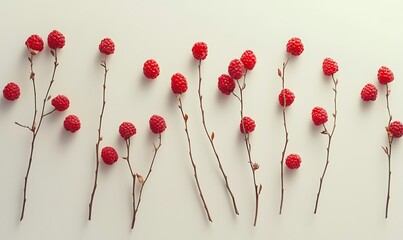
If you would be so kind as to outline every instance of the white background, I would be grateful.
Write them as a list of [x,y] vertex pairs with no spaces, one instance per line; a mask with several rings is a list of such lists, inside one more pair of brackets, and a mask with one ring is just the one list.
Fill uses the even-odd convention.
[[[387,179],[387,161],[381,147],[387,143],[384,127],[387,122],[385,89],[381,87],[376,103],[361,103],[360,90],[368,82],[378,85],[376,77],[378,68],[383,65],[390,67],[395,75],[390,99],[393,119],[403,119],[402,96],[402,5],[400,1],[365,1],[361,0],[319,1],[179,1],[70,1],[63,3],[52,1],[18,1],[5,2],[0,9],[1,48],[0,81],[2,87],[12,80],[20,85],[22,94],[16,102],[0,101],[0,239],[317,239],[398,239],[403,219],[403,147],[399,139],[393,144],[391,200],[388,219],[384,219]],[[137,172],[145,176],[152,154],[152,142],[157,140],[148,130],[148,119],[153,114],[164,115],[168,126],[151,177],[145,189],[135,229],[131,231],[131,179],[127,165],[122,159],[112,166],[101,164],[92,222],[87,221],[88,204],[93,182],[98,116],[100,111],[103,70],[99,63],[98,43],[105,37],[111,37],[116,43],[116,53],[108,59],[109,74],[102,146],[113,145],[121,156],[125,155],[123,142],[118,134],[118,126],[123,121],[133,121],[138,131],[132,142],[132,157]],[[54,114],[46,119],[38,137],[29,181],[27,206],[24,221],[19,222],[22,199],[23,179],[27,167],[31,134],[13,122],[30,123],[33,115],[32,86],[29,80],[28,52],[23,44],[30,34],[39,34],[45,39],[54,28],[66,35],[66,45],[59,53],[59,66],[51,95],[64,94],[70,98],[71,106],[66,112]],[[245,114],[255,119],[257,126],[251,137],[253,159],[261,164],[256,176],[263,187],[257,227],[252,227],[254,204],[253,187],[245,149],[239,129],[239,106],[235,98],[222,95],[217,88],[217,77],[226,72],[229,61],[240,56],[245,49],[252,49],[258,58],[256,68],[248,74],[249,83],[245,92]],[[298,153],[302,158],[302,166],[296,171],[285,170],[285,196],[283,214],[278,214],[280,195],[280,158],[284,140],[281,111],[277,98],[281,88],[277,72],[285,58],[285,43],[293,36],[301,38],[305,46],[303,54],[290,62],[287,68],[286,84],[297,96],[287,113],[290,136],[289,153]],[[332,83],[322,72],[321,65],[324,57],[333,57],[339,64],[339,120],[333,142],[330,163],[324,184],[317,216],[313,214],[314,202],[324,162],[327,139],[311,121],[311,109],[318,105],[332,111]],[[197,94],[197,61],[191,56],[191,46],[198,41],[205,41],[209,47],[209,55],[203,63],[203,92],[208,127],[216,133],[215,141],[238,203],[240,215],[235,216],[214,157],[201,125]],[[184,108],[189,117],[189,126],[201,183],[214,223],[207,221],[196,189],[188,156],[185,134],[176,99],[170,88],[170,76],[178,71],[188,78],[189,89],[183,98]],[[35,60],[39,97],[43,96],[51,74],[53,59],[47,47]],[[160,77],[148,82],[142,75],[142,64],[149,58],[157,59],[161,68]],[[67,114],[78,114],[82,123],[82,129],[74,134],[66,133],[61,124]]]

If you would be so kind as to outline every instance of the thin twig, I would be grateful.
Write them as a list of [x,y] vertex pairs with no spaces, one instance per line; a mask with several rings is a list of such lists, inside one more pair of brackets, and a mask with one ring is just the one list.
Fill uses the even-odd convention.
[[142,184],[140,189],[139,194],[137,205],[135,208],[132,223],[132,230],[134,227],[135,222],[136,218],[136,215],[138,211],[141,201],[144,187],[152,171],[152,166],[153,168],[154,163],[157,153],[161,146],[162,141],[161,138],[161,133],[159,133],[158,136],[159,141],[157,146],[154,145],[156,144],[153,144],[154,148],[154,152],[152,160],[150,165],[149,170]]
[[243,108],[244,110],[243,92],[246,86],[246,78],[247,72],[245,72],[242,87],[238,80],[236,81],[239,89],[240,95],[239,99],[238,99],[240,103],[240,110],[241,120],[244,137],[245,145],[247,150],[248,156],[248,162],[252,171],[253,182],[254,186],[255,194],[255,214],[254,219],[253,226],[256,226],[258,213],[259,200],[259,196],[262,188],[262,186],[260,183],[259,187],[256,182],[256,175],[255,173],[256,169],[254,169],[252,160],[251,155],[251,146],[249,138],[249,134],[247,134],[245,128],[243,120],[244,117]]
[[93,189],[91,195],[91,199],[89,205],[89,213],[88,220],[91,220],[92,214],[93,201],[94,199],[95,193],[97,186],[98,175],[99,165],[99,146],[102,139],[101,135],[102,125],[103,116],[105,108],[106,102],[106,90],[107,74],[109,70],[107,67],[106,57],[104,60],[102,60],[100,65],[104,68],[104,78],[103,82],[102,101],[102,106],[100,116],[99,118],[98,135],[97,141],[95,147],[96,154],[95,171],[95,175]]
[[326,162],[322,175],[321,175],[319,188],[317,194],[314,211],[314,214],[316,214],[320,195],[324,178],[328,167],[329,162],[330,152],[332,137],[333,137],[336,126],[337,114],[337,92],[338,80],[335,79],[333,73],[332,75],[332,79],[334,86],[333,90],[334,94],[334,113],[332,114],[333,118],[333,127],[330,133],[329,132],[326,127],[324,123],[323,125],[324,129],[324,133],[328,136],[328,141],[326,158]]
[[186,136],[187,136],[188,143],[189,155],[191,162],[193,168],[194,176],[197,186],[199,193],[201,199],[206,213],[209,221],[212,222],[212,218],[211,217],[205,200],[202,192],[198,178],[197,169],[195,163],[193,159],[191,146],[191,142],[188,130],[188,125],[187,123],[188,119],[188,115],[184,113],[182,104],[181,97],[182,96],[178,95],[179,106],[178,106],[181,112],[183,120],[184,120]]
[[[393,135],[387,129],[388,144],[388,148],[384,149],[386,154],[387,154],[388,160],[388,183],[387,194],[385,212],[385,220],[388,216],[388,212],[390,196],[391,173],[391,163],[392,149]],[[390,90],[389,89],[388,84],[386,84],[386,99],[388,115],[389,118],[387,127],[388,126],[389,127],[391,123],[392,119],[392,118],[389,101]]]
[[[282,71],[281,76],[282,83],[283,101],[283,107],[282,112],[284,129],[285,133],[285,141],[283,150],[281,156],[281,163],[280,161],[281,167],[281,194],[280,205],[279,214],[283,213],[282,212],[283,203],[284,195],[284,160],[289,140],[288,135],[289,137],[288,128],[287,130],[286,111],[286,97],[284,89],[285,89],[285,70],[287,65],[289,61],[289,55],[288,53],[286,62],[283,63]],[[280,71],[279,74],[280,76]]]
[[238,211],[234,195],[229,185],[228,178],[224,170],[218,154],[215,145],[213,141],[214,134],[213,132],[211,137],[210,134],[207,128],[205,118],[205,112],[203,106],[203,102],[201,92],[201,85],[202,81],[201,70],[201,60],[199,60],[198,68],[199,78],[198,92],[200,108],[201,112],[202,119],[202,123],[206,134],[208,138],[215,155],[220,170],[222,174],[225,181],[225,185],[232,200],[233,207],[236,214],[239,215],[239,211]]
[[125,140],[127,155],[127,156],[123,158],[127,161],[130,172],[132,179],[132,202],[133,214],[133,218],[131,227],[133,230],[134,225],[134,221],[136,212],[135,208],[136,204],[135,191],[136,175],[134,172],[130,162],[130,138]]

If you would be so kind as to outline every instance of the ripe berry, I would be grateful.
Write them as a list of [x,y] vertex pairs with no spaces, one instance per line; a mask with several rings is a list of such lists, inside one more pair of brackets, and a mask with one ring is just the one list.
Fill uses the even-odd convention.
[[256,57],[252,50],[246,50],[242,55],[240,59],[244,66],[247,70],[252,70],[254,67],[256,63]]
[[390,124],[388,129],[390,133],[391,133],[394,138],[399,138],[403,136],[403,124],[399,121],[395,121]]
[[187,86],[187,81],[185,77],[180,73],[175,73],[171,78],[171,88],[173,92],[173,93],[177,94],[181,94],[186,92],[188,87]]
[[109,38],[105,38],[100,42],[99,47],[99,51],[104,54],[109,55],[114,53],[115,49],[115,45],[113,41]]
[[146,61],[143,66],[143,72],[145,76],[149,79],[154,79],[159,76],[160,72],[160,69],[158,64],[155,60],[151,59],[150,59]]
[[50,33],[49,34],[47,40],[49,48],[53,49],[62,48],[64,47],[65,43],[65,38],[63,34],[56,30],[54,30]]
[[129,122],[123,122],[119,127],[119,132],[122,138],[126,139],[125,140],[130,138],[132,136],[136,134],[136,129],[133,123]]
[[62,95],[59,95],[54,98],[53,98],[51,102],[52,106],[54,106],[57,111],[63,111],[67,109],[68,109],[70,103],[68,98],[66,96]]
[[312,119],[315,125],[320,125],[326,123],[328,120],[328,116],[326,110],[320,107],[314,107],[311,114],[312,115]]
[[244,133],[244,128],[245,130],[245,132],[248,133],[253,132],[256,126],[255,122],[252,118],[248,117],[244,117],[243,120],[244,126],[243,128],[242,121],[240,123],[240,129],[241,133]]
[[117,161],[118,159],[118,155],[116,151],[113,147],[107,146],[108,147],[104,147],[101,152],[101,156],[105,164],[110,165],[111,165]]
[[299,155],[297,154],[292,154],[288,155],[285,162],[287,167],[290,169],[298,169],[300,167],[301,159]]
[[325,58],[322,65],[323,71],[326,76],[330,76],[337,72],[338,70],[338,64],[333,59],[329,58]]
[[297,56],[301,54],[304,50],[304,47],[302,43],[300,38],[293,37],[287,42],[286,49],[287,52],[295,56]]
[[208,48],[206,43],[202,42],[197,42],[193,45],[192,50],[192,52],[195,59],[199,60],[203,60],[207,57],[208,53]]
[[361,92],[361,97],[363,101],[375,101],[377,97],[378,90],[377,89],[373,84],[369,83],[365,85]]
[[43,50],[44,47],[44,43],[42,39],[39,35],[32,35],[26,40],[25,44],[32,55],[35,55]]
[[235,88],[235,83],[234,79],[230,77],[230,76],[226,74],[222,74],[218,79],[218,88],[222,93],[226,95],[230,95],[234,90]]
[[394,79],[394,75],[392,71],[388,68],[384,66],[382,66],[378,71],[377,77],[380,84],[386,84],[393,81]]
[[291,105],[294,102],[295,96],[293,92],[286,88],[285,89],[281,91],[278,97],[278,100],[281,106],[284,106],[284,96],[285,94],[285,99],[286,107]]
[[150,129],[154,134],[159,134],[163,132],[166,128],[166,123],[163,117],[162,117],[158,115],[154,115],[149,119],[149,123]]
[[228,72],[231,77],[236,80],[237,80],[241,79],[245,72],[245,68],[242,62],[238,59],[235,59],[231,61],[228,67]]
[[78,117],[74,115],[70,115],[66,117],[64,121],[64,126],[65,130],[69,131],[73,133],[77,131],[81,128],[81,124],[80,121]]
[[4,98],[10,101],[13,101],[19,98],[20,94],[20,90],[19,86],[15,83],[14,82],[10,82],[5,86],[3,90],[3,94]]

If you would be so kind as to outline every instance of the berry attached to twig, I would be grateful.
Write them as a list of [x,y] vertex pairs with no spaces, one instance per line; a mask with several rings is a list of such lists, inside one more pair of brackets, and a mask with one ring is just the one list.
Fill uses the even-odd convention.
[[302,43],[300,38],[293,37],[287,42],[286,49],[287,53],[290,53],[292,55],[297,56],[301,54],[304,50],[304,45]]
[[333,59],[329,58],[325,58],[323,61],[322,67],[323,71],[326,76],[330,76],[334,74],[338,71],[338,64]]
[[42,39],[39,35],[33,34],[35,35],[31,35],[26,41],[25,44],[32,55],[35,55],[40,52],[44,49],[44,43]]
[[119,127],[119,132],[122,138],[126,140],[127,139],[128,139],[132,136],[136,134],[137,131],[136,128],[133,123],[129,122],[123,122]]
[[49,34],[47,40],[49,48],[54,49],[52,50],[59,49],[60,49],[64,47],[65,43],[65,39],[64,35],[60,32],[56,30],[54,30],[50,33]]
[[319,125],[321,125],[327,122],[328,121],[328,117],[327,113],[325,109],[321,107],[314,107],[311,114],[313,123],[318,126]]
[[162,117],[158,115],[153,115],[149,120],[149,126],[151,131],[155,134],[159,134],[165,131],[166,127],[166,123],[163,117]]
[[111,38],[105,38],[100,42],[99,47],[99,51],[104,54],[106,55],[110,55],[114,53],[115,49],[115,45]]
[[241,79],[244,75],[246,70],[242,62],[238,59],[235,59],[231,61],[228,67],[228,72],[231,77],[236,80],[237,80]]
[[234,90],[236,85],[234,79],[230,77],[230,76],[226,74],[222,74],[218,79],[218,88],[222,93],[226,95],[230,95]]
[[70,103],[68,98],[66,96],[62,95],[59,95],[54,98],[53,98],[51,102],[52,106],[54,106],[55,110],[60,111],[64,111],[69,108]]

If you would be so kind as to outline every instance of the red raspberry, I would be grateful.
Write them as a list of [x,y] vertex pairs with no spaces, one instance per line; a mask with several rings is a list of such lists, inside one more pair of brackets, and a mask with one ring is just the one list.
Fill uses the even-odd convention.
[[126,139],[125,140],[130,138],[131,136],[135,135],[137,130],[136,129],[133,123],[129,122],[123,122],[119,127],[119,132],[122,138]]
[[80,121],[78,117],[74,115],[70,115],[66,117],[64,121],[64,126],[65,130],[69,131],[73,133],[77,131],[81,128],[81,124]]
[[285,89],[281,91],[278,97],[278,100],[281,106],[284,106],[284,96],[285,94],[285,99],[286,107],[291,105],[294,102],[295,96],[293,92],[286,88]]
[[207,57],[208,53],[208,48],[206,43],[202,42],[197,42],[193,45],[192,50],[192,52],[195,59],[199,60],[203,60]]
[[244,66],[247,70],[252,70],[254,67],[256,63],[256,57],[252,50],[246,50],[242,55],[240,59]]
[[382,66],[378,71],[377,77],[380,84],[386,84],[393,81],[394,79],[394,75],[392,71],[388,68],[384,66]]
[[158,134],[162,133],[166,128],[166,123],[163,117],[162,117],[158,115],[153,115],[149,120],[150,129],[153,133]]
[[361,97],[363,101],[375,101],[377,97],[378,90],[377,89],[373,84],[369,83],[365,85],[361,92]]
[[68,109],[70,103],[68,98],[66,96],[62,95],[59,95],[54,98],[53,98],[51,102],[52,106],[54,106],[57,111],[63,111],[67,109]]
[[113,41],[109,38],[105,38],[100,42],[99,47],[99,51],[104,54],[109,55],[113,54],[115,50],[115,45]]
[[285,162],[287,167],[290,169],[298,169],[300,167],[301,159],[299,155],[297,154],[292,154],[288,155]]
[[337,72],[338,70],[338,64],[333,59],[329,58],[325,58],[323,61],[322,67],[323,71],[326,76],[330,76]]
[[243,128],[242,121],[240,123],[240,129],[241,133],[244,133],[244,128],[245,130],[245,132],[248,133],[253,132],[256,126],[255,122],[252,118],[248,117],[244,117],[243,120],[244,126]]
[[104,147],[101,152],[101,156],[105,164],[110,165],[111,165],[117,161],[118,159],[118,155],[116,151],[113,147],[107,146],[108,147]]
[[237,80],[241,79],[245,72],[245,68],[242,62],[238,59],[235,59],[231,61],[228,67],[228,72],[231,77],[236,80]]
[[44,47],[44,43],[42,39],[39,35],[32,35],[26,40],[25,44],[32,55],[35,55],[43,50]]
[[65,38],[63,34],[56,30],[54,30],[50,33],[49,34],[47,39],[49,48],[53,49],[62,48],[64,47],[65,43]]
[[218,79],[218,88],[223,94],[228,95],[229,95],[234,91],[235,87],[235,81],[230,76],[226,74],[222,74]]
[[5,86],[3,90],[3,94],[4,98],[10,101],[13,101],[19,98],[20,94],[20,90],[19,86],[15,83],[14,82],[10,82]]
[[314,107],[311,114],[312,115],[312,119],[315,125],[320,125],[326,123],[328,120],[328,116],[326,110],[320,107]]
[[185,77],[180,73],[175,73],[171,78],[171,88],[173,92],[173,93],[177,94],[181,94],[186,92],[188,87],[187,86],[187,81]]
[[304,47],[302,43],[300,38],[293,37],[287,42],[286,49],[287,52],[295,56],[297,56],[301,54],[304,50]]
[[150,59],[146,61],[143,66],[143,72],[145,76],[149,79],[154,79],[159,76],[160,72],[160,69],[158,64],[155,60],[151,59]]
[[388,129],[394,138],[399,138],[403,136],[403,124],[399,121],[395,121],[390,124]]

